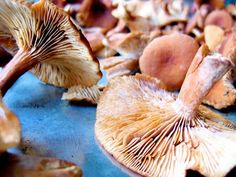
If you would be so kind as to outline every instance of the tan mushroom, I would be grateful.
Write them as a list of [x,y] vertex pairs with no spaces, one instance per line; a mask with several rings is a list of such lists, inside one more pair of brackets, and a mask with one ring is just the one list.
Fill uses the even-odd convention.
[[1,99],[0,106],[0,153],[1,153],[7,150],[8,148],[15,147],[20,143],[21,135],[21,129],[19,121],[17,117],[3,104],[2,100]]
[[0,21],[6,25],[14,37],[19,49],[13,59],[5,66],[0,75],[0,89],[3,95],[19,77],[28,70],[32,68],[32,72],[40,78],[43,82],[55,85],[56,86],[68,88],[76,85],[91,86],[97,83],[101,76],[97,59],[93,56],[92,51],[86,39],[70,17],[62,10],[47,0],[41,0],[31,6],[31,8],[25,6],[13,0],[2,0],[0,3]]
[[[184,82],[178,97],[162,89],[161,83],[156,79],[141,75],[117,78],[111,81],[110,85],[106,88],[100,99],[97,110],[97,118],[95,126],[96,137],[105,150],[109,153],[121,164],[143,176],[157,177],[161,176],[172,177],[184,177],[187,170],[194,170],[205,176],[214,177],[224,177],[236,164],[236,140],[236,125],[218,114],[201,105],[202,98],[205,96],[214,83],[226,73],[230,66],[230,61],[223,59],[220,54],[213,54],[203,58],[197,54],[191,65]],[[204,46],[199,49],[200,53],[205,51]]]
[[220,27],[225,30],[228,30],[232,28],[233,24],[233,19],[231,15],[225,10],[215,10],[213,11],[206,17],[205,22],[205,26],[208,25],[216,25]]
[[131,32],[129,33],[115,33],[107,38],[105,40],[104,38],[103,44],[108,47],[116,51],[121,55],[125,57],[137,58],[141,56],[144,49],[150,40],[150,37],[147,35],[140,32]]
[[188,35],[182,34],[177,33],[156,38],[151,42],[148,45],[144,50],[142,56],[140,57],[139,64],[141,72],[157,78],[164,82],[168,90],[176,90],[180,89],[188,69],[191,63],[193,58],[199,47],[196,41]]
[[67,92],[63,94],[62,99],[62,100],[73,101],[84,101],[93,104],[97,104],[101,94],[101,90],[100,90],[99,86],[95,85],[91,87],[88,87],[76,86],[69,88]]
[[82,177],[82,172],[80,168],[73,163],[53,158],[36,157],[23,155],[19,155],[7,153],[6,153],[0,156],[0,171],[1,177]]

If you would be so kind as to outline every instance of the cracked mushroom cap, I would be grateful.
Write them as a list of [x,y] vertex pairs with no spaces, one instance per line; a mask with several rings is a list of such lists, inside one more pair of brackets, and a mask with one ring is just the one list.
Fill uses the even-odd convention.
[[82,177],[82,172],[80,168],[73,163],[53,158],[40,157],[36,157],[23,155],[19,155],[7,153],[5,153],[0,156],[0,171],[1,177]]
[[212,177],[222,177],[228,173],[236,164],[235,154],[236,156],[236,137],[235,124],[205,107],[200,105],[202,99],[209,89],[229,68],[231,62],[222,60],[218,55],[207,56],[204,60],[197,55],[190,67],[185,81],[178,97],[172,93],[165,91],[157,79],[141,75],[121,77],[113,79],[100,98],[97,110],[97,118],[95,126],[96,137],[105,150],[109,153],[121,164],[143,176],[157,177],[161,176],[172,177],[184,177],[187,170],[194,170],[200,172],[202,175]]
[[215,25],[221,27],[222,29],[227,30],[228,28],[228,30],[232,28],[233,24],[233,19],[231,15],[225,10],[215,10],[213,11],[206,17],[205,22],[205,26],[208,25]]
[[21,135],[21,130],[20,123],[17,117],[10,111],[8,109],[3,103],[1,100],[0,105],[0,153],[1,153],[7,150],[8,148],[15,147],[20,143]]
[[140,57],[139,64],[141,72],[157,78],[164,82],[168,90],[176,90],[180,89],[188,69],[191,63],[193,58],[199,47],[196,41],[191,37],[187,35],[178,33],[176,34],[166,35],[155,39],[147,45],[143,52],[142,56]]
[[16,40],[19,50],[9,64],[4,68],[0,79],[1,87],[8,87],[21,75],[29,69],[41,80],[46,83],[52,84],[56,86],[68,88],[77,85],[91,86],[97,83],[101,76],[97,59],[93,54],[88,42],[79,28],[69,16],[68,14],[47,0],[41,0],[31,6],[31,8],[25,6],[13,0],[4,0],[0,2],[1,9],[0,12],[0,19],[8,28]]

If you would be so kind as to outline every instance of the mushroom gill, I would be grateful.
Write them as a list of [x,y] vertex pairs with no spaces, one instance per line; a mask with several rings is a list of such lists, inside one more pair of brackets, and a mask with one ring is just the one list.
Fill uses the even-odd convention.
[[40,157],[36,157],[23,155],[19,155],[7,153],[5,153],[0,156],[0,171],[1,177],[80,177],[82,176],[82,172],[80,168],[74,164],[66,161],[53,158]]
[[19,77],[29,69],[34,68],[30,70],[44,82],[57,86],[66,88],[78,85],[91,86],[97,83],[101,76],[97,59],[94,56],[88,42],[81,32],[79,28],[66,12],[56,6],[47,0],[41,0],[30,7],[28,7],[14,0],[2,0],[0,3],[0,21],[8,28],[15,40],[19,49],[12,60],[4,68],[0,75],[0,89],[3,95]]
[[15,147],[20,143],[21,135],[21,130],[20,123],[17,117],[3,104],[2,99],[0,102],[0,153],[1,153],[7,150],[8,148]]
[[[96,136],[102,146],[120,163],[141,175],[156,177],[160,176],[173,177],[184,177],[188,169],[200,172],[203,175],[211,177],[222,177],[228,173],[236,164],[236,140],[236,125],[205,107],[200,105],[202,100],[214,83],[226,73],[231,64],[229,60],[223,59],[220,54],[214,54],[203,57],[197,53],[189,69],[180,92],[178,96],[164,90],[162,84],[157,79],[140,75],[117,78],[113,79],[100,98],[97,110],[97,118],[95,126],[95,130]],[[204,48],[202,47],[199,50],[200,54]]]

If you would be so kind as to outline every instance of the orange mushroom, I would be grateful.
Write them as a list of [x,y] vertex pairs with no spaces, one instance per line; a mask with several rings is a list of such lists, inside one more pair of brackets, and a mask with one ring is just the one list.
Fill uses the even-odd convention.
[[236,130],[236,125],[218,114],[205,107],[200,105],[202,100],[214,83],[226,73],[231,66],[231,62],[220,55],[215,53],[208,55],[208,49],[204,45],[196,55],[189,69],[178,97],[172,93],[163,90],[163,86],[157,79],[148,77],[141,75],[125,77],[121,77],[114,79],[104,91],[100,99],[97,109],[97,118],[95,126],[95,133],[98,140],[105,150],[109,153],[121,164],[143,176],[158,177],[158,176],[175,177],[184,177],[187,169],[197,171],[204,176],[217,177],[225,176],[236,164]]
[[1,177],[82,177],[82,172],[80,168],[73,163],[53,158],[36,157],[24,155],[19,155],[7,153],[5,153],[0,156],[0,171]]
[[233,24],[233,19],[231,15],[225,10],[215,10],[213,11],[206,17],[205,22],[205,26],[208,25],[215,25],[220,27],[225,30],[228,30],[232,28]]
[[[236,90],[234,86],[235,78],[235,66],[233,69],[228,72],[225,76],[214,85],[210,91],[206,96],[203,101],[203,103],[207,104],[214,107],[214,108],[219,109],[225,108],[229,106],[234,104],[236,99]],[[235,44],[236,34],[234,30],[230,31],[232,32],[226,33],[226,34],[225,38],[221,44],[218,48],[218,52],[219,51],[225,56],[235,58],[233,55],[234,51]],[[214,34],[216,33],[214,30]]]
[[177,33],[156,38],[151,42],[148,45],[144,50],[142,56],[140,57],[139,64],[141,72],[157,78],[164,82],[168,90],[176,90],[180,89],[188,69],[191,63],[193,58],[199,47],[196,41],[188,35],[182,34]]
[[1,8],[0,13],[0,21],[8,28],[15,40],[19,49],[12,60],[4,67],[0,75],[0,90],[3,95],[19,77],[29,69],[43,81],[50,84],[61,87],[68,88],[76,85],[91,86],[97,83],[101,76],[97,59],[94,56],[88,42],[81,32],[79,28],[69,16],[55,5],[46,0],[41,0],[30,7],[21,4],[14,0],[2,0],[0,3]]

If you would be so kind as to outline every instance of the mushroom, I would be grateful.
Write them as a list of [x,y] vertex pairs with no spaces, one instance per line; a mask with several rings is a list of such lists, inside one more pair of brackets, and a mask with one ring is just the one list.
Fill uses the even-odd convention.
[[213,11],[206,17],[205,22],[205,26],[208,25],[216,25],[220,27],[225,30],[228,30],[232,28],[233,24],[233,19],[231,15],[225,10],[215,10]]
[[37,157],[30,156],[24,155],[18,155],[9,153],[5,153],[0,156],[0,171],[1,177],[82,177],[82,172],[80,168],[73,163],[53,158]]
[[91,86],[97,83],[101,76],[97,59],[94,56],[88,42],[71,18],[62,10],[53,4],[46,0],[41,0],[33,5],[29,8],[13,0],[2,0],[0,3],[0,20],[11,32],[15,39],[19,49],[11,61],[5,66],[0,74],[0,89],[3,96],[5,93],[18,78],[28,70],[32,68],[32,72],[44,82],[55,85],[56,86],[68,88],[76,85]]
[[224,38],[224,30],[221,28],[217,26],[213,25],[207,25],[204,29],[204,35],[205,41],[210,50],[213,51],[220,45]]
[[[154,78],[147,77],[143,75],[121,77],[113,79],[100,98],[97,110],[97,118],[95,126],[95,133],[98,140],[105,150],[109,153],[121,164],[143,176],[149,176],[156,177],[160,176],[173,177],[184,177],[187,169],[197,171],[205,176],[213,177],[221,177],[227,174],[236,164],[236,125],[220,115],[201,105],[201,101],[215,82],[225,74],[231,65],[230,61],[223,58],[220,54],[214,53],[206,56],[206,45],[199,49],[188,71],[180,92],[178,96],[164,90],[161,82]],[[205,53],[204,57],[200,54]]]
[[81,5],[79,9],[79,11],[76,16],[76,18],[82,26],[91,27],[97,26],[95,27],[101,27],[107,30],[109,30],[113,28],[116,24],[117,23],[117,19],[114,17],[113,17],[111,13],[112,9],[109,9],[112,7],[107,7],[107,3],[105,3],[101,0],[84,0]]
[[0,102],[0,153],[1,153],[7,150],[8,148],[15,147],[20,143],[21,135],[21,130],[20,123],[17,117],[3,104],[2,99]]
[[[203,103],[207,104],[214,107],[214,108],[219,109],[225,108],[234,104],[236,99],[236,90],[234,86],[235,78],[235,67],[229,71],[226,75],[215,84],[210,91],[206,96],[203,101]],[[227,33],[223,41],[220,45],[217,50],[225,56],[228,57],[234,53],[234,49],[235,43],[235,35],[236,35],[235,31],[232,31]],[[216,30],[214,30],[214,34],[217,34]]]
[[139,64],[141,72],[157,78],[164,82],[168,90],[176,90],[180,89],[188,69],[191,63],[193,58],[199,47],[196,41],[188,35],[182,34],[176,33],[178,34],[173,34],[159,37],[150,42],[144,50],[142,55],[139,60]]
[[129,33],[115,33],[107,38],[105,40],[104,38],[103,44],[108,47],[116,51],[121,55],[125,57],[137,58],[141,56],[144,49],[150,40],[150,37],[147,35],[140,32],[131,32]]
[[101,94],[101,92],[99,86],[95,85],[91,87],[87,87],[75,86],[68,89],[68,92],[64,93],[62,97],[62,100],[75,101],[85,101],[92,104],[97,104],[98,101]]

